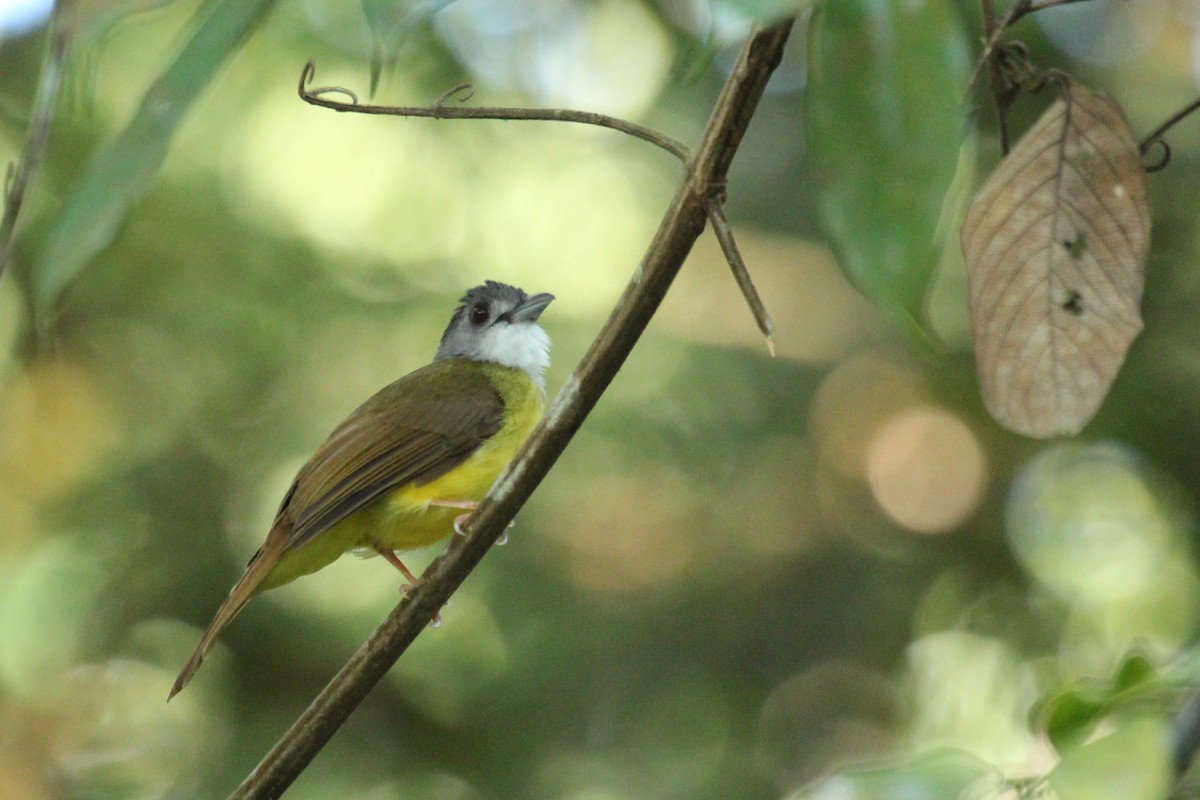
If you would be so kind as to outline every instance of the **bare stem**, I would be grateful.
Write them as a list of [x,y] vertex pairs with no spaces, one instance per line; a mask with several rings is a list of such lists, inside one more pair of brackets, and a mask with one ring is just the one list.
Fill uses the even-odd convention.
[[[1018,21],[1028,14],[1058,6],[1081,2],[1086,0],[1042,0],[1038,3],[1031,0],[1015,0],[1001,17],[996,14],[994,0],[980,0],[985,29],[984,45],[968,84],[968,94],[975,83],[984,64],[988,64],[991,81],[991,92],[996,113],[1002,153],[1006,155],[1010,151],[1011,140],[1007,117],[1009,108],[1021,88],[1025,88],[1019,80],[1015,85],[1007,74],[1003,64],[1010,55],[999,43],[1000,36]],[[1008,47],[1019,47],[1021,54],[1025,52],[1024,46],[1019,43],[1014,43]]]
[[1081,2],[1085,2],[1088,0],[1042,0],[1042,2],[1029,2],[1029,0],[1022,0],[1014,5],[1015,13],[1009,14],[1010,18],[1005,27],[1010,26],[1026,15],[1058,6],[1068,5]]
[[63,78],[64,63],[71,34],[65,22],[61,4],[55,4],[49,27],[49,38],[39,74],[39,82],[35,97],[25,146],[20,159],[15,168],[10,165],[4,188],[4,211],[0,221],[0,278],[11,259],[16,223],[28,189],[32,182],[46,150]]
[[985,26],[985,43],[968,86],[968,90],[973,86],[983,65],[988,64],[993,103],[996,114],[1002,154],[1007,155],[1010,149],[1010,136],[1007,117],[1008,108],[1012,101],[1012,90],[998,60],[1000,55],[997,47],[1000,36],[1012,23],[1023,7],[1028,5],[1029,0],[1016,0],[1003,17],[998,17],[995,12],[994,0],[980,0]]
[[556,461],[626,359],[658,307],[707,221],[713,188],[721,186],[770,76],[779,63],[794,20],[788,19],[755,33],[744,47],[718,99],[695,153],[688,159],[686,172],[652,242],[610,317],[532,435],[466,525],[467,537],[453,537],[445,552],[430,565],[417,585],[325,688],[230,798],[278,798],[318,753],[487,552]]
[[710,203],[708,216],[720,245],[737,283],[745,299],[766,342],[770,356],[776,355],[773,337],[775,326],[750,276],[735,240],[733,232],[724,214],[721,198],[713,198]]
[[[603,127],[619,131],[648,142],[672,154],[685,164],[690,156],[688,148],[676,139],[649,128],[618,118],[598,113],[568,109],[527,108],[523,107],[453,106],[446,104],[457,95],[461,103],[471,97],[474,88],[469,84],[462,84],[447,91],[430,106],[390,106],[359,103],[356,93],[339,87],[308,88],[315,74],[315,62],[310,60],[304,68],[299,83],[299,95],[305,102],[337,111],[366,114],[443,119],[490,119],[514,121],[545,121],[568,122]],[[332,94],[344,95],[347,100],[335,100],[328,98]]]
[[[489,107],[447,106],[450,101],[456,99],[461,103],[473,97],[474,89],[470,83],[459,84],[446,91],[427,107],[390,106],[362,104],[354,91],[341,87],[309,87],[315,75],[315,63],[309,60],[300,77],[298,92],[304,102],[342,112],[442,119],[482,119],[574,122],[617,130],[652,144],[672,154],[686,165],[691,154],[686,145],[653,129],[612,116],[579,110],[514,107]],[[773,333],[774,325],[761,301],[738,251],[732,230],[725,221],[718,201],[710,216],[714,223],[714,228],[732,271],[759,327],[766,338],[769,351],[774,354]],[[344,99],[331,99],[331,95],[341,95]]]

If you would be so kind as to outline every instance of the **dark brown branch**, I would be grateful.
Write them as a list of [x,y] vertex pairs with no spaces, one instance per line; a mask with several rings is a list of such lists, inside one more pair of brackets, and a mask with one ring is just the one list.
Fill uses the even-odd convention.
[[43,58],[25,146],[19,161],[14,169],[10,164],[4,187],[4,211],[0,223],[0,279],[12,257],[15,228],[24,199],[43,157],[49,139],[51,126],[61,89],[64,71],[64,62],[71,34],[64,21],[60,4],[55,4],[49,27],[47,48]]
[[756,33],[745,45],[727,81],[672,202],[643,258],[612,314],[531,437],[468,522],[466,538],[454,537],[444,553],[429,566],[419,583],[331,681],[230,798],[278,798],[322,748],[484,556],[559,457],[624,362],[656,310],[707,221],[713,188],[723,186],[726,174],[769,78],[780,60],[794,20],[789,19]]
[[[578,110],[511,107],[491,107],[449,106],[445,104],[456,95],[468,92],[459,98],[460,102],[469,99],[473,90],[470,84],[459,85],[446,92],[429,107],[388,106],[359,103],[356,93],[339,87],[308,88],[315,74],[315,62],[310,60],[306,65],[300,78],[298,91],[301,98],[308,103],[341,112],[441,119],[489,119],[513,121],[549,121],[577,123],[613,129],[646,141],[672,154],[685,164],[690,156],[689,149],[679,141],[652,129],[613,116]],[[329,94],[343,94],[349,100],[330,100]]]
[[775,348],[773,338],[775,326],[750,276],[735,240],[733,232],[724,215],[721,198],[713,198],[710,202],[708,217],[737,283],[754,316],[758,326],[765,339],[770,356],[775,357]]

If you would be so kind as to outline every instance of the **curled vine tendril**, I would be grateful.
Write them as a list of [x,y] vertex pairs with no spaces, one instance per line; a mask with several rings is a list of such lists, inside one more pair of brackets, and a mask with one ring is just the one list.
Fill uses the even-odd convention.
[[1139,151],[1144,160],[1154,148],[1156,146],[1161,150],[1159,160],[1153,162],[1145,163],[1144,168],[1147,173],[1153,173],[1161,170],[1169,164],[1172,156],[1172,151],[1168,143],[1161,136],[1145,139],[1139,146]]
[[[442,94],[434,101],[433,106],[436,109],[440,109],[448,102],[453,99],[457,99],[458,103],[464,103],[471,99],[475,93],[475,86],[471,83],[467,82],[456,85]],[[455,95],[461,95],[456,98]]]
[[1164,138],[1164,134],[1175,125],[1200,108],[1200,97],[1185,106],[1169,118],[1143,139],[1139,145],[1139,151],[1144,159],[1155,145],[1161,148],[1162,154],[1160,160],[1144,166],[1147,172],[1156,172],[1166,167],[1170,161],[1172,154],[1171,148]]

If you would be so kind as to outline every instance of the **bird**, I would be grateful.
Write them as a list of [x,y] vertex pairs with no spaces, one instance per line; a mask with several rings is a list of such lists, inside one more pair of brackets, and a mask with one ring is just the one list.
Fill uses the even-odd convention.
[[418,581],[396,552],[430,545],[457,531],[525,441],[543,413],[545,402],[544,370],[549,366],[550,339],[537,320],[554,298],[549,292],[530,295],[517,287],[491,280],[466,291],[452,315],[431,362],[378,391],[340,423],[299,471],[284,496],[265,540],[216,612],[170,690],[169,701],[189,683],[220,634],[253,596],[321,569],[350,550],[383,556],[413,584]]

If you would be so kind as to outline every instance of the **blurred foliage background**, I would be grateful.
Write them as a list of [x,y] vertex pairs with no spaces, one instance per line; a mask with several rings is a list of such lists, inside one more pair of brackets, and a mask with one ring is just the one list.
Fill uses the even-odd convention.
[[[562,384],[636,267],[680,176],[670,157],[616,133],[562,124],[408,120],[336,114],[302,104],[294,89],[305,61],[317,59],[317,85],[343,85],[387,103],[426,104],[463,79],[477,84],[476,103],[573,107],[622,115],[693,143],[753,21],[793,10],[803,15],[731,172],[729,212],[750,268],[777,323],[778,358],[770,359],[712,238],[704,236],[635,354],[498,548],[287,795],[298,799],[995,798],[1051,789],[1064,798],[1161,798],[1168,790],[1176,714],[1195,682],[1200,586],[1195,559],[1200,433],[1199,122],[1188,119],[1169,135],[1174,161],[1150,179],[1155,228],[1145,307],[1147,324],[1100,415],[1077,440],[1037,442],[1002,432],[983,412],[974,379],[956,215],[999,156],[988,98],[966,88],[981,34],[980,9],[969,0],[832,0],[810,21],[807,4],[745,0],[413,0],[409,2],[93,0],[60,11],[72,38],[47,153],[23,209],[12,266],[0,282],[0,798],[223,798],[397,601],[398,577],[382,560],[347,559],[252,602],[190,688],[167,706],[167,688],[205,623],[261,539],[293,473],[334,424],[374,390],[427,360],[461,290],[490,277],[559,296],[543,320],[554,340],[550,392]],[[1113,95],[1143,135],[1198,93],[1200,6],[1193,0],[1095,0],[1026,17],[1014,30],[1041,66],[1056,66]],[[47,44],[48,2],[0,4],[0,162],[20,158]],[[1014,123],[1020,131],[1051,98],[1021,98]]]

